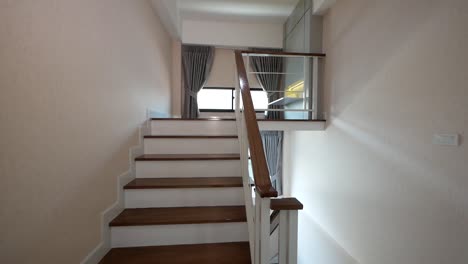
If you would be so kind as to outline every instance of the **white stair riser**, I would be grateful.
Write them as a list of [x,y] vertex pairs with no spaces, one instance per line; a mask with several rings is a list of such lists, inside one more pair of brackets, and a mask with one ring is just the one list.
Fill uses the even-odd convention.
[[129,190],[125,190],[125,208],[145,208],[168,207],[184,207],[207,206],[219,206],[240,205],[244,205],[243,187],[236,187],[234,188],[191,188],[169,189],[151,189]]
[[121,227],[111,227],[111,247],[115,248],[122,247],[156,246],[169,245],[194,244],[234,242],[248,241],[248,236],[247,225],[244,221],[239,223],[224,223],[202,224],[176,225],[139,226]]
[[241,175],[240,168],[240,160],[190,160],[186,161],[136,161],[136,178],[167,178],[196,177],[232,177]]
[[192,121],[170,120],[152,120],[151,123],[151,134],[154,135],[237,135],[237,129],[235,121]]
[[180,139],[165,138],[161,139],[148,138],[144,140],[144,153],[147,154],[220,154],[239,153],[240,151],[239,142],[237,138],[217,138],[195,139],[188,138]]

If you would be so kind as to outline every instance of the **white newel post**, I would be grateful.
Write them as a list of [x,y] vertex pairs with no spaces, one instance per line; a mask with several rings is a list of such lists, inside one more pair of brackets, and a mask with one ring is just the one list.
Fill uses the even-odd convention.
[[261,216],[261,198],[255,190],[255,203],[254,207],[255,211],[254,225],[255,235],[255,241],[254,248],[255,252],[254,255],[255,261],[254,259],[254,264],[259,264],[260,262],[260,256],[261,226],[261,220],[260,222]]
[[256,210],[255,226],[256,232],[256,242],[255,249],[256,255],[255,259],[257,264],[269,264],[270,258],[269,252],[270,246],[270,198],[261,198],[256,192],[256,202],[255,206]]
[[291,210],[293,211],[288,211],[289,225],[289,232],[288,255],[288,264],[297,264],[297,254],[298,232],[298,211],[296,210]]
[[288,249],[286,243],[284,243],[284,241],[288,241],[288,211],[280,211],[279,216],[278,238],[278,263],[282,264],[287,263],[288,255],[287,253]]
[[283,210],[279,212],[279,217],[278,244],[279,251],[278,256],[279,260],[279,264],[297,264],[297,254],[298,232],[298,210]]

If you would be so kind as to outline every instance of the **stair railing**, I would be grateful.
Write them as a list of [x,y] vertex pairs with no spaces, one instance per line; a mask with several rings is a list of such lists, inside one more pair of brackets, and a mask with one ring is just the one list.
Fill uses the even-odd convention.
[[[249,51],[235,51],[236,70],[235,113],[241,149],[241,162],[244,190],[251,256],[253,264],[271,264],[273,256],[279,259],[273,263],[286,264],[297,264],[297,257],[298,210],[302,210],[302,205],[296,198],[278,198],[278,193],[272,185],[255,110],[253,103],[243,55],[253,53]],[[272,252],[271,244],[275,242],[270,235],[277,231],[277,238],[278,253]],[[288,56],[305,56],[298,53],[283,53]],[[318,66],[313,74],[318,74]],[[315,110],[317,102],[310,102],[315,105]],[[314,57],[320,57],[324,54],[320,54]],[[255,188],[252,194],[252,184]],[[310,58],[315,54],[308,54]],[[269,53],[260,53],[265,56]],[[317,100],[316,93],[313,99]],[[314,58],[314,65],[317,66]],[[251,173],[254,179],[250,178]]]
[[[240,153],[245,200],[247,205],[246,208],[252,263],[257,264],[269,264],[269,260],[270,214],[270,198],[279,196],[277,191],[273,188],[270,177],[264,152],[263,145],[258,125],[251,95],[246,71],[241,51],[235,51],[235,57],[237,69],[236,76],[236,103],[236,110],[235,110],[241,148]],[[255,202],[253,201],[251,189],[251,183],[249,169],[249,158],[250,156],[255,189]],[[240,106],[240,99],[242,95],[243,109]]]
[[[272,72],[258,72],[250,68],[250,64],[247,62],[246,69],[247,74],[264,75],[278,75],[282,76],[283,84],[286,87],[279,87],[279,90],[265,90],[268,98],[274,98],[277,100],[269,100],[268,105],[268,109],[255,109],[256,112],[263,112],[271,114],[277,117],[279,116],[288,119],[317,120],[322,117],[319,112],[320,105],[319,98],[320,98],[319,89],[321,74],[321,61],[326,55],[322,53],[307,53],[259,51],[242,51],[242,56],[247,57],[274,57],[281,58],[281,65],[283,69]],[[272,68],[275,69],[278,65]]]

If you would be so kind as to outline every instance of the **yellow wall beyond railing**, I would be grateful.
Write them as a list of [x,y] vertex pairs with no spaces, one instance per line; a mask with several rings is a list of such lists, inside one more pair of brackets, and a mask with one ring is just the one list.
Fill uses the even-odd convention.
[[300,80],[296,82],[287,87],[285,94],[285,97],[296,98],[302,98],[302,93],[304,90],[304,80]]

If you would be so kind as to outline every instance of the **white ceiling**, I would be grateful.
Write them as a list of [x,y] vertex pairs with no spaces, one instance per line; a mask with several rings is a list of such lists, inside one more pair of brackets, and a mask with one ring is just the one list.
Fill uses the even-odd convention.
[[236,20],[236,21],[243,20],[262,22],[274,22],[283,23],[292,12],[298,0],[179,0],[179,7],[181,18],[193,19]]

